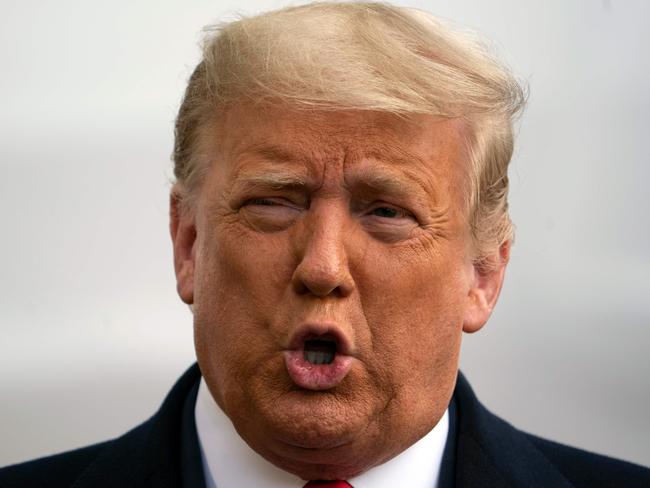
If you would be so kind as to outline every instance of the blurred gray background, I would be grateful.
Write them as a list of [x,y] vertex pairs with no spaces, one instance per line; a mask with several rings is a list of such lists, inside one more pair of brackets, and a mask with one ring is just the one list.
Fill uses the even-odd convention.
[[[212,22],[287,5],[279,1],[256,0],[243,7],[235,1],[0,1],[0,226],[0,466],[119,435],[153,413],[178,375],[194,361],[190,313],[176,296],[167,226],[167,195],[171,171],[172,125],[185,82],[198,58],[201,27]],[[650,273],[648,199],[650,148],[650,2],[643,0],[440,1],[399,3],[419,7],[480,31],[530,86],[530,104],[522,120],[511,175],[511,205],[518,235],[500,303],[487,327],[465,339],[462,368],[487,406],[523,429],[578,446],[650,465],[650,309],[649,305]]]

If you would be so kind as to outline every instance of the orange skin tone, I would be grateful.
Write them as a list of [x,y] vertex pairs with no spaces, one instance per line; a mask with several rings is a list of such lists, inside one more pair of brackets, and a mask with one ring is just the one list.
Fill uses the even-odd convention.
[[[299,111],[284,107],[262,109],[242,106],[225,111],[217,125],[208,131],[214,155],[192,212],[184,212],[174,195],[171,200],[171,229],[179,296],[193,306],[196,353],[201,370],[212,395],[247,443],[270,462],[305,479],[347,479],[391,459],[430,431],[444,414],[455,386],[462,332],[475,332],[486,322],[497,299],[503,279],[509,243],[494,251],[501,264],[492,272],[481,272],[474,266],[467,217],[464,210],[466,152],[461,121],[418,115],[405,119],[378,112],[343,111],[339,112]],[[288,375],[282,355],[293,335],[304,323],[331,324],[351,345],[353,364],[347,375],[336,387],[318,392],[297,387]]]

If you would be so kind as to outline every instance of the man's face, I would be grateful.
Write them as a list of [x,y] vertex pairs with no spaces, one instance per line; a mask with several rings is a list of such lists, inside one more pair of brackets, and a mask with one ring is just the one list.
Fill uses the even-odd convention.
[[193,304],[196,348],[199,365],[212,394],[250,446],[273,463],[306,479],[348,478],[391,458],[426,434],[441,419],[454,389],[462,329],[477,329],[488,317],[482,279],[472,266],[467,219],[462,204],[466,189],[462,170],[466,158],[460,122],[419,115],[406,119],[373,112],[317,112],[241,107],[227,111],[212,135],[219,142],[192,216],[173,212],[172,226],[179,292],[185,301]]

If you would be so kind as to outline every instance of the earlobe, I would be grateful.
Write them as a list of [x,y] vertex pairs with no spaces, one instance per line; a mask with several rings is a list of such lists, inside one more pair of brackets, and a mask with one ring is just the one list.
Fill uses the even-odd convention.
[[174,265],[177,282],[177,291],[181,299],[186,303],[191,305],[193,303],[194,287],[194,271],[196,231],[194,215],[183,207],[179,193],[173,189],[170,195],[170,231],[173,244]]
[[468,302],[465,312],[463,327],[463,331],[469,333],[473,333],[481,329],[488,320],[497,301],[503,283],[505,272],[509,257],[511,242],[506,240],[500,247],[497,253],[481,265],[473,264],[473,276],[471,286],[468,292],[467,298]]

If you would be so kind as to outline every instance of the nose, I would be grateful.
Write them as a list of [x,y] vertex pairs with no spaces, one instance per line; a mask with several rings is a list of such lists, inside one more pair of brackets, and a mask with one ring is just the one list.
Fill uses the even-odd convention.
[[349,239],[349,232],[346,232],[347,214],[346,210],[336,208],[332,206],[316,209],[312,208],[309,216],[304,220],[304,225],[296,239],[296,250],[298,254],[299,261],[292,277],[292,284],[296,292],[300,294],[312,294],[319,297],[325,297],[331,295],[342,297],[350,295],[354,288],[354,281],[349,269],[348,255],[346,251],[346,239]]

